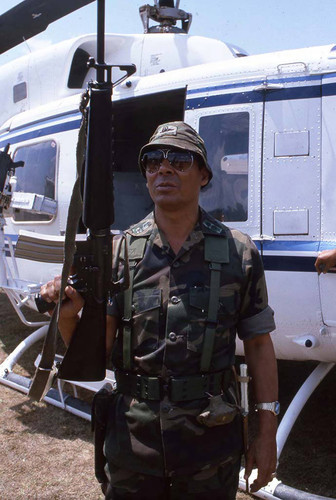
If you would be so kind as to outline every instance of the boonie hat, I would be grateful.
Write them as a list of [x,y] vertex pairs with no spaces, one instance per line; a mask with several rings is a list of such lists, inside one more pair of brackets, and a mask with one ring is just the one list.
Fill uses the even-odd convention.
[[150,139],[149,143],[143,146],[140,151],[138,163],[142,174],[145,178],[146,175],[140,160],[143,154],[154,147],[165,146],[173,146],[177,148],[190,151],[198,154],[202,159],[209,174],[209,182],[213,176],[211,168],[208,163],[205,145],[203,140],[193,127],[181,121],[176,121],[174,122],[169,122],[158,126],[156,130]]

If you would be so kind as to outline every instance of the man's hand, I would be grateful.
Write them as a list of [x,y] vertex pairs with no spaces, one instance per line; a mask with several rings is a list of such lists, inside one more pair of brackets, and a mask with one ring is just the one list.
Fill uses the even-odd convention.
[[324,274],[328,272],[332,267],[336,266],[336,249],[332,249],[334,250],[327,250],[320,252],[315,262],[315,267],[319,275],[322,273]]
[[[251,484],[250,491],[252,494],[264,486],[265,486],[272,480],[277,464],[277,455],[275,435],[277,424],[277,418],[269,412],[261,410],[259,413],[266,414],[261,416],[262,419],[267,419],[268,432],[260,433],[254,440],[248,450],[247,457],[247,461],[245,469],[245,480],[249,477],[254,467],[258,468],[258,475],[256,480]],[[266,426],[265,424],[262,427],[264,431]]]
[[[84,299],[73,287],[67,286],[63,297],[62,298],[62,304],[60,308],[60,313],[58,325],[60,332],[65,343],[68,346],[70,342],[79,318],[78,314],[84,305]],[[60,299],[59,295],[60,293],[61,279],[60,275],[56,277],[41,287],[40,294],[43,300],[50,303],[57,303]]]
[[[71,286],[66,286],[64,295],[62,299],[63,301],[60,312],[60,316],[63,318],[70,318],[77,317],[77,315],[82,308],[84,304],[84,300],[82,296]],[[56,276],[54,279],[41,286],[40,294],[42,299],[49,303],[58,303],[61,283],[61,276]]]
[[[278,393],[277,366],[272,342],[269,334],[255,336],[251,339],[244,341],[245,355],[254,389],[255,400],[260,403],[273,402],[278,400]],[[252,443],[247,454],[245,475],[248,477],[251,473],[253,467],[257,467],[258,471],[257,479],[252,483],[251,488],[252,493],[264,486],[272,479],[272,475],[275,471],[277,462],[276,443],[277,417],[271,412],[267,410],[258,410],[258,433],[256,438]]]

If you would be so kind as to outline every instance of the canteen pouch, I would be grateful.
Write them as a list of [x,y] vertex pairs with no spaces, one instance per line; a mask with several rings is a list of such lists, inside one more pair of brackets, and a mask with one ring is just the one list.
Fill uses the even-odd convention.
[[104,446],[107,424],[111,414],[111,410],[114,404],[117,393],[110,383],[106,383],[95,395],[92,403],[91,418],[91,427],[94,434],[94,450],[95,476],[100,484],[107,483],[108,479],[105,472],[105,466],[107,462],[104,452]]
[[223,400],[222,395],[217,395],[215,396],[210,396],[209,405],[205,408],[201,414],[197,416],[197,421],[201,424],[211,427],[228,424],[232,422],[236,416],[240,411],[238,406],[227,402]]

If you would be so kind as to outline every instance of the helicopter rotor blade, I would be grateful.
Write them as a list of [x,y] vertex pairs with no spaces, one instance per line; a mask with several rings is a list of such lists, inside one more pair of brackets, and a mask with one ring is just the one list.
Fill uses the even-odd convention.
[[25,0],[20,3],[0,16],[0,54],[1,54],[30,38],[42,32],[47,28],[49,24],[84,6],[93,2],[95,0]]

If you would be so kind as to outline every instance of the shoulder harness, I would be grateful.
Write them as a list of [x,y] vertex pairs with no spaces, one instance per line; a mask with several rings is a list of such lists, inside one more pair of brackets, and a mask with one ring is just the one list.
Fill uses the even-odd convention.
[[[204,234],[205,241],[204,256],[206,262],[209,262],[210,276],[210,289],[208,310],[208,314],[202,352],[200,369],[201,373],[205,373],[209,372],[212,356],[215,338],[215,333],[217,324],[220,290],[220,280],[222,265],[229,263],[229,251],[228,240],[225,234],[221,233],[216,235],[210,234]],[[126,238],[126,243],[128,248],[129,268],[129,287],[124,293],[123,339],[123,360],[124,370],[131,370],[132,366],[132,310],[133,288],[134,275],[136,266],[143,258],[149,235],[139,237],[135,237],[127,233]]]

